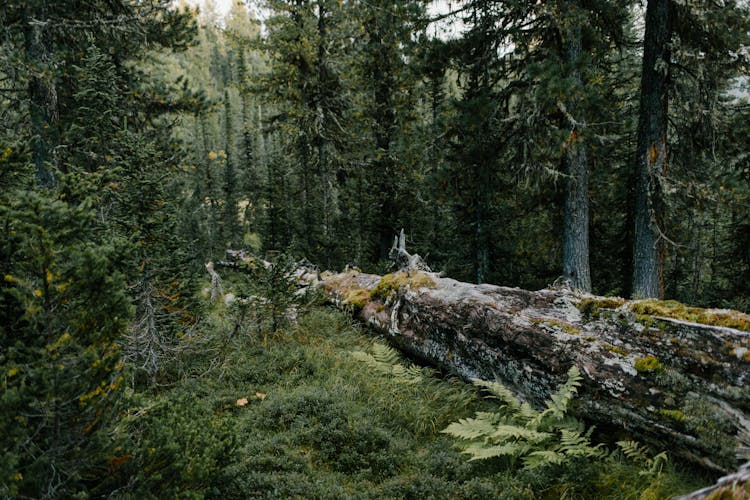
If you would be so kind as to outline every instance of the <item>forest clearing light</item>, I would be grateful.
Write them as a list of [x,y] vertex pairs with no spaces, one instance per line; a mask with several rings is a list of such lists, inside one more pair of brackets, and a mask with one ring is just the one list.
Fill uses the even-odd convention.
[[[246,1],[240,0],[186,0],[189,4],[202,10],[215,12],[219,18],[224,18],[228,15],[232,8],[233,3],[248,5],[250,9],[256,16],[263,17],[260,13],[262,12],[261,1],[257,0]],[[429,33],[439,38],[449,39],[458,37],[463,27],[463,23],[460,14],[448,17],[433,24]],[[430,16],[437,16],[446,14],[457,8],[458,1],[453,0],[434,0],[427,6],[427,11]]]

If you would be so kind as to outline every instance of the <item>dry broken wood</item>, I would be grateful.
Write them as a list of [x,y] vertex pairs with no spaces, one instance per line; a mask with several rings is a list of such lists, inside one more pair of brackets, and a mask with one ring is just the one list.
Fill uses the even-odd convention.
[[392,247],[389,252],[389,259],[395,264],[397,269],[412,270],[418,270],[430,272],[431,270],[427,265],[422,257],[417,254],[410,254],[406,251],[405,238],[405,234],[403,229],[401,229],[400,234],[394,238],[394,242]]
[[[724,472],[735,470],[742,461],[748,460],[747,449],[750,444],[750,333],[733,328],[714,326],[659,316],[650,310],[659,303],[599,297],[563,289],[546,289],[535,292],[492,285],[472,285],[418,270],[405,270],[383,276],[352,271],[323,277],[320,285],[333,302],[352,311],[364,322],[389,338],[396,346],[432,364],[447,368],[463,376],[499,381],[537,407],[564,382],[567,370],[575,363],[585,378],[573,412],[602,428],[652,445],[707,468]],[[703,322],[710,322],[711,314],[729,324],[750,319],[736,312],[708,311]]]
[[722,499],[733,500],[743,500],[750,499],[750,463],[742,467],[738,472],[722,477],[713,485],[677,498],[677,500],[707,500],[711,499],[716,500]]

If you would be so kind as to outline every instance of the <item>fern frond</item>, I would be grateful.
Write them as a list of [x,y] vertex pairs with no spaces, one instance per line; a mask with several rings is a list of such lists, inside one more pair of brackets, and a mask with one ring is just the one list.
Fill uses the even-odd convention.
[[589,445],[589,440],[585,437],[580,435],[580,433],[566,429],[561,429],[560,447],[562,450],[566,450],[573,449],[581,447],[585,447]]
[[666,451],[662,451],[651,459],[651,466],[647,474],[643,474],[643,471],[641,474],[650,476],[651,477],[657,477],[661,474],[663,467],[669,462],[668,456]]
[[407,367],[400,364],[396,364],[392,366],[392,375],[398,380],[408,384],[417,384],[422,381],[422,377],[420,369],[414,365]]
[[399,361],[399,356],[398,352],[394,349],[384,344],[378,343],[374,343],[372,347],[373,357],[380,363],[391,365],[396,365]]
[[457,422],[452,423],[441,432],[461,439],[472,440],[482,437],[486,437],[492,434],[496,429],[495,424],[491,421],[481,418],[468,418],[461,419]]
[[512,456],[522,458],[526,469],[561,463],[575,457],[599,458],[608,455],[603,445],[592,446],[590,440],[592,429],[584,432],[585,426],[574,417],[565,416],[570,403],[581,384],[582,378],[575,365],[568,372],[568,379],[547,403],[547,407],[542,413],[535,410],[527,403],[521,403],[510,390],[499,383],[473,380],[474,384],[488,390],[504,403],[502,412],[492,412],[477,413],[474,419],[462,419],[448,426],[443,432],[471,442],[461,451],[472,456],[471,461],[499,456]]
[[562,464],[565,460],[565,456],[552,450],[541,450],[532,452],[525,456],[523,460],[524,467],[529,469],[541,467],[554,464]]
[[663,468],[669,461],[667,453],[663,451],[650,458],[647,447],[635,441],[618,441],[617,444],[628,458],[634,462],[641,465],[644,469],[639,472],[640,476],[657,477],[661,474]]
[[539,412],[533,409],[528,403],[525,402],[520,405],[519,412],[519,416],[526,420],[530,420],[538,416]]
[[475,417],[479,419],[483,419],[489,421],[494,425],[502,423],[510,423],[511,419],[499,413],[491,412],[476,412]]
[[618,441],[617,444],[626,456],[626,457],[635,462],[648,463],[649,459],[646,447],[635,441]]
[[375,343],[373,346],[373,354],[360,351],[351,352],[351,356],[355,359],[364,363],[371,369],[379,374],[391,376],[399,382],[413,385],[419,383],[423,380],[422,374],[420,368],[416,366],[411,366],[407,367],[398,363],[399,357],[397,351],[383,344]]
[[491,446],[487,446],[483,443],[473,443],[462,450],[461,453],[471,455],[470,461],[488,459],[503,456],[518,456],[525,453],[526,447],[518,445],[514,443],[508,443],[501,445]]
[[521,407],[521,403],[513,393],[513,392],[500,383],[473,378],[472,381],[476,386],[486,389],[495,397],[503,402],[514,411],[518,411]]
[[522,427],[511,425],[499,425],[495,427],[495,431],[488,436],[496,441],[505,441],[511,439],[521,439],[533,443],[539,443],[554,436],[552,434],[544,432],[540,432]]
[[566,429],[560,429],[561,434],[559,450],[569,457],[579,457],[602,458],[607,454],[602,444],[592,446],[588,435],[581,435],[579,432]]
[[567,411],[570,402],[577,393],[578,388],[580,386],[583,379],[577,367],[574,364],[567,372],[568,379],[562,387],[555,394],[551,395],[551,399],[546,402],[547,408],[555,418],[562,419]]
[[359,361],[364,363],[371,369],[382,375],[390,375],[392,371],[392,366],[388,364],[380,362],[376,358],[369,354],[365,352],[359,351],[355,351],[350,353],[353,358]]

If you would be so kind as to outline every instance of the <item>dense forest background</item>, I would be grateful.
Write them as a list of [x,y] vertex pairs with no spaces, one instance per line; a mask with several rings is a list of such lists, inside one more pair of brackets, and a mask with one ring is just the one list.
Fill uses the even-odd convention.
[[[113,471],[133,458],[130,452],[111,453],[112,441],[144,451],[151,433],[139,441],[116,424],[133,399],[188,376],[183,356],[213,313],[199,292],[206,284],[205,263],[222,257],[226,248],[245,248],[260,256],[305,258],[325,270],[355,265],[372,272],[385,271],[393,236],[404,227],[410,249],[424,256],[431,267],[457,279],[537,289],[556,282],[607,295],[663,296],[694,304],[750,310],[750,111],[747,80],[750,7],[743,2],[556,0],[534,2],[470,0],[438,9],[417,0],[270,0],[262,5],[235,3],[224,18],[208,0],[198,12],[179,2],[31,0],[0,3],[0,259],[3,277],[0,304],[2,386],[0,495],[63,496],[97,487],[137,491]],[[227,328],[236,333],[246,316],[238,311]]]

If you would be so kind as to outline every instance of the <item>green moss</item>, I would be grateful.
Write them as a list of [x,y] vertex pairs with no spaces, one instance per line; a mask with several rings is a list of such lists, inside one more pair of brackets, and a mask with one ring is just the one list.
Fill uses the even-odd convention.
[[421,288],[435,288],[436,284],[432,277],[424,273],[417,271],[397,271],[399,272],[384,275],[372,291],[372,298],[387,298],[394,292],[402,289],[408,287],[413,290]]
[[613,346],[609,344],[605,344],[605,348],[609,351],[622,356],[626,356],[630,353],[626,349],[617,346]]
[[599,318],[601,309],[616,309],[626,303],[626,300],[618,297],[607,297],[609,298],[585,299],[577,304],[578,309],[586,316],[596,319]]
[[665,301],[661,300],[649,299],[631,303],[630,308],[637,316],[657,316],[693,322],[707,325],[733,328],[745,331],[750,331],[750,315],[735,311],[706,309],[687,306],[679,302],[671,300]]
[[676,410],[662,409],[658,411],[662,416],[668,419],[678,422],[684,422],[686,419],[686,415],[680,410]]
[[724,463],[732,463],[735,459],[735,428],[733,423],[727,415],[717,409],[717,405],[693,395],[687,397],[685,402],[681,409],[686,417],[685,423],[688,429],[693,431],[703,447],[719,451],[725,456]]
[[640,373],[660,372],[664,370],[664,366],[656,357],[651,355],[647,355],[647,356],[637,359],[634,365],[635,369]]
[[637,322],[643,324],[645,327],[650,328],[654,327],[656,325],[656,321],[650,316],[645,314],[636,314],[635,319]]
[[348,290],[344,293],[342,298],[347,304],[357,308],[363,308],[371,299],[371,295],[370,291],[364,288]]
[[656,373],[655,380],[656,383],[664,388],[668,388],[677,393],[683,393],[689,390],[690,386],[690,379],[683,374],[676,370],[671,368],[665,368],[665,369]]
[[581,330],[576,327],[572,324],[568,322],[552,318],[534,318],[531,320],[533,324],[542,324],[564,332],[570,335],[577,335],[581,333]]

